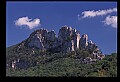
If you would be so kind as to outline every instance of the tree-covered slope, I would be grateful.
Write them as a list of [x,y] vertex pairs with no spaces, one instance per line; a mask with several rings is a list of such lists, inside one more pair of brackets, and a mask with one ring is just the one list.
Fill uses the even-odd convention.
[[54,31],[49,31],[46,29],[39,29],[32,32],[28,38],[22,41],[22,42],[10,47],[6,48],[6,76],[43,76],[47,77],[51,76],[52,77],[65,76],[69,77],[70,76],[91,77],[113,77],[117,76],[117,54],[115,53],[108,55],[103,54],[101,50],[96,44],[97,43],[93,43],[92,40],[88,41],[88,36],[87,34],[83,34],[80,38],[80,32],[77,30],[73,28],[65,26],[64,26],[59,30],[58,37],[56,37],[56,35]]
[[[64,56],[60,58],[54,57],[53,58],[54,61],[51,60],[51,61],[44,63],[39,64],[35,66],[25,69],[15,69],[17,70],[11,69],[6,69],[6,76],[32,76],[49,77],[72,77],[70,76],[74,77],[78,76],[83,77],[116,77],[117,75],[117,54],[115,53],[110,54],[112,55],[107,55],[103,60],[99,60],[91,64],[86,64],[79,62],[81,61],[73,57],[69,56]],[[62,53],[59,53],[59,57],[61,54]],[[56,55],[55,53],[54,56]]]

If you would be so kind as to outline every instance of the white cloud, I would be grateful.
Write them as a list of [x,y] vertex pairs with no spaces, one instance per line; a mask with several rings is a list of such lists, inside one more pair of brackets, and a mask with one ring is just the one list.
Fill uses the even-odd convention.
[[101,16],[106,15],[113,12],[117,12],[117,8],[115,8],[111,9],[101,10],[96,11],[92,10],[90,11],[86,11],[82,12],[82,16],[83,14],[82,18],[90,17]]
[[40,19],[37,18],[33,20],[28,18],[29,17],[23,17],[19,18],[19,19],[15,21],[15,25],[19,26],[23,26],[24,25],[28,26],[29,29],[32,29],[40,25]]
[[110,16],[110,15],[106,17],[104,21],[101,21],[106,25],[110,25],[115,28],[117,28],[117,16]]

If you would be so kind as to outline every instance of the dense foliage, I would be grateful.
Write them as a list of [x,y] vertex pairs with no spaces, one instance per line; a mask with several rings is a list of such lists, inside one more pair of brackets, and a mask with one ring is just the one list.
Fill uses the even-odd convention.
[[6,63],[8,63],[18,58],[21,60],[26,61],[28,61],[30,63],[29,68],[23,69],[16,69],[6,68],[6,76],[32,76],[49,77],[64,77],[62,76],[69,77],[78,77],[76,76],[83,77],[117,77],[117,53],[113,53],[109,55],[105,55],[107,56],[102,60],[98,60],[95,62],[91,64],[85,64],[80,62],[80,58],[84,58],[88,56],[89,54],[89,52],[85,50],[76,50],[75,52],[71,52],[63,53],[62,52],[56,53],[51,53],[47,51],[44,52],[39,50],[40,49],[36,49],[24,47],[18,49],[18,47],[17,47],[19,44],[15,46],[13,46],[11,47],[6,49]]

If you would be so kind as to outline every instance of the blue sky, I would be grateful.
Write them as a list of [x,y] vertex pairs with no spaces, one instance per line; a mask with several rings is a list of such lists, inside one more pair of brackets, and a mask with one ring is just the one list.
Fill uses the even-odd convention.
[[[6,9],[6,47],[17,44],[18,43],[24,40],[29,37],[29,36],[35,29],[44,28],[48,29],[49,31],[52,30],[53,30],[58,34],[59,29],[63,26],[65,25],[70,26],[73,28],[75,28],[80,31],[80,36],[85,33],[88,35],[89,40],[91,40],[99,46],[104,54],[109,54],[117,51],[117,29],[116,22],[115,18],[117,17],[117,13],[116,9],[117,5],[117,2],[73,2],[29,2],[14,2],[10,1],[12,2],[7,2]],[[25,22],[21,21],[20,19],[24,20]]]

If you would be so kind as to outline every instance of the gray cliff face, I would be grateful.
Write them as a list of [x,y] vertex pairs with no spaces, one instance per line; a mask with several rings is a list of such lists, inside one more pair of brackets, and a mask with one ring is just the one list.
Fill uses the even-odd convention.
[[80,47],[81,49],[85,49],[88,45],[88,35],[87,34],[83,34],[80,40]]
[[81,38],[80,36],[80,32],[73,28],[67,26],[63,26],[59,31],[58,36],[57,38],[56,35],[54,31],[49,31],[45,29],[40,29],[33,32],[27,40],[27,42],[26,42],[28,47],[33,47],[37,48],[41,50],[47,50],[51,49],[52,51],[56,50],[55,51],[67,52],[71,51],[75,51],[77,49],[81,49],[94,50],[91,52],[96,51],[98,51],[95,49],[98,49],[99,52],[99,48],[96,46],[97,45],[90,40],[90,42],[88,42],[88,36],[87,34],[83,34]]
[[45,29],[39,29],[41,30],[37,30],[33,32],[30,36],[27,41],[29,47],[33,47],[38,48],[41,50],[45,50],[56,46],[57,42],[57,39],[54,31],[49,31]]
[[60,43],[59,43],[64,51],[74,51],[77,47],[79,50],[79,46],[80,34],[77,30],[70,27],[65,26],[63,27],[59,30],[58,37],[58,39]]

